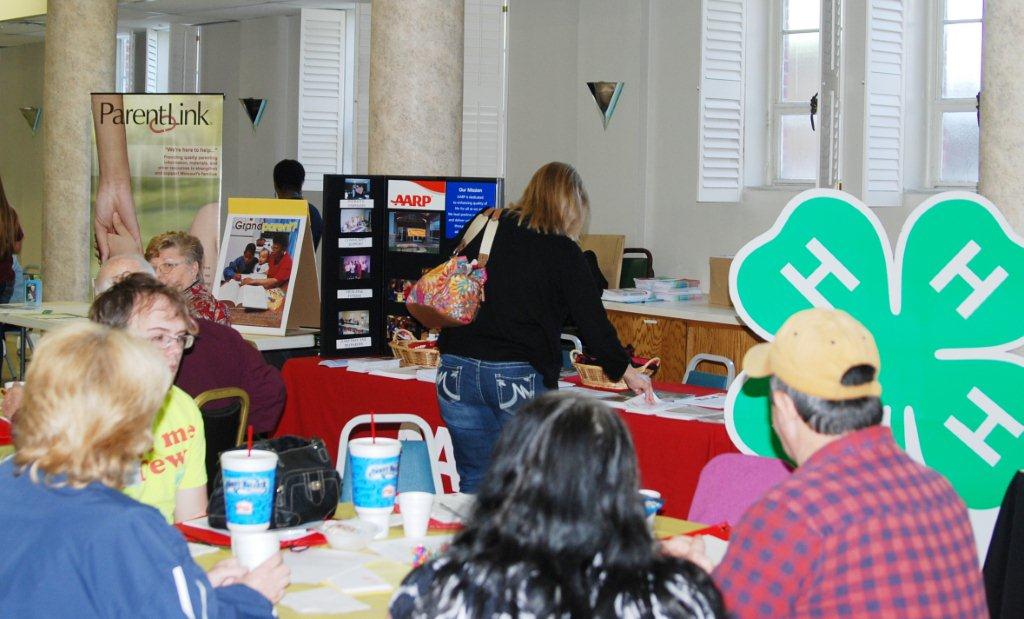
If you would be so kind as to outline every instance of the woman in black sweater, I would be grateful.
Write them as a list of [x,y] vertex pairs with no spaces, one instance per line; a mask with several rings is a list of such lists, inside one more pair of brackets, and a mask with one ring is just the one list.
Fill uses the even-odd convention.
[[[632,368],[602,305],[599,291],[576,240],[588,216],[588,197],[577,171],[568,164],[553,162],[541,167],[533,176],[521,199],[503,212],[488,262],[485,299],[474,322],[464,327],[443,329],[438,343],[442,355],[437,377],[437,393],[441,415],[452,437],[461,490],[472,494],[481,480],[500,431],[523,402],[556,387],[561,362],[560,329],[571,316],[587,346],[611,380],[622,378],[633,391],[654,397],[649,379]],[[472,260],[479,254],[480,238],[468,244],[463,254]]]

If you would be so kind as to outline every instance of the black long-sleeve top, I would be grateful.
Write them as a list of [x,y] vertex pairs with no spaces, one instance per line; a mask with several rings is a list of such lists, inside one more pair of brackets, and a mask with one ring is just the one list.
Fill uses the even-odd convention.
[[[566,236],[539,233],[517,223],[515,215],[505,213],[498,228],[487,265],[488,280],[485,285],[485,299],[474,322],[466,326],[442,329],[439,346],[441,352],[486,361],[521,361],[530,363],[541,374],[547,387],[555,389],[561,364],[560,329],[571,315],[589,352],[597,358],[607,375],[614,380],[620,379],[630,360],[620,343],[600,300],[600,293],[579,246]],[[468,245],[463,254],[471,259],[477,257],[483,233]]]

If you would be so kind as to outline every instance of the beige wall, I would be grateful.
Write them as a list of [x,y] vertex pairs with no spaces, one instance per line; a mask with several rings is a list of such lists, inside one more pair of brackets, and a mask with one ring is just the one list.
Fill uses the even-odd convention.
[[0,48],[0,137],[0,171],[8,198],[19,214],[25,234],[20,260],[37,272],[41,261],[42,215],[43,186],[42,179],[43,137],[42,127],[34,137],[18,108],[23,107],[38,107],[42,105],[43,74],[43,43]]
[[[653,251],[658,274],[698,277],[707,285],[709,256],[735,253],[745,242],[767,229],[796,192],[771,188],[750,188],[738,204],[697,204],[699,47],[700,3],[659,0],[620,3],[613,0],[579,0],[553,3],[546,0],[517,0],[511,5],[509,35],[507,196],[517,199],[533,170],[543,162],[560,158],[578,166],[592,199],[591,233],[625,233],[628,246],[643,246]],[[622,97],[607,130],[602,129],[599,113],[585,83],[593,80],[625,81]],[[904,207],[875,209],[891,237],[895,236],[910,210],[927,196],[920,193],[907,193]],[[762,56],[748,54],[748,81],[765,69]],[[847,83],[848,110],[859,108],[857,85]]]

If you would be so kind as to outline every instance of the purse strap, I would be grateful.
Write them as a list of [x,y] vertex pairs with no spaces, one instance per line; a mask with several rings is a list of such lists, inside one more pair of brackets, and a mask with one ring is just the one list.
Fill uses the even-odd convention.
[[481,268],[485,267],[490,255],[501,214],[501,208],[488,208],[474,218],[453,255],[457,255],[484,230],[484,235],[478,255],[477,264]]

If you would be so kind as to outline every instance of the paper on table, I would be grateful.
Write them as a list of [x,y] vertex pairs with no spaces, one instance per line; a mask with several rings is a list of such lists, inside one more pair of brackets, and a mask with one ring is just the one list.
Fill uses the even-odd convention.
[[337,588],[345,594],[356,595],[389,591],[394,588],[376,574],[362,566],[358,566],[330,577],[328,583]]
[[343,368],[348,366],[349,360],[347,359],[329,359],[320,361],[317,365],[324,366],[330,368]]
[[291,570],[291,582],[313,584],[327,581],[332,577],[360,566],[376,559],[372,555],[338,550],[314,548],[301,552],[284,552],[284,562]]
[[577,385],[571,382],[567,381],[560,380],[556,382],[559,390],[568,389],[573,389],[577,388]]
[[432,383],[436,383],[437,372],[437,368],[436,367],[432,368],[424,368],[417,370],[416,375],[416,379],[422,381]]
[[193,558],[219,551],[220,548],[203,544],[189,542],[187,543],[190,554]]
[[289,593],[281,600],[280,604],[286,606],[300,613],[339,614],[369,610],[369,606],[333,588],[317,588],[299,592]]
[[376,369],[370,370],[369,374],[372,375],[394,378],[400,380],[412,380],[417,378],[417,374],[420,368],[417,366],[408,366],[406,367],[392,368]]
[[726,401],[727,395],[723,393],[717,393],[694,397],[688,399],[686,403],[705,408],[720,410],[724,410]]
[[417,539],[399,538],[370,543],[369,550],[389,560],[405,565],[411,565],[414,559],[416,546],[423,545],[429,553],[436,552],[451,542],[453,535],[431,536]]
[[621,394],[614,392],[587,388],[578,386],[573,388],[572,387],[572,392],[577,395],[586,395],[592,397],[601,399],[608,398],[613,398],[618,396]]
[[470,514],[475,501],[475,496],[471,494],[456,493],[436,495],[431,514],[431,519],[444,524],[459,523],[465,522],[468,518]]

